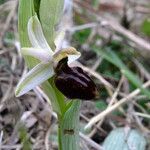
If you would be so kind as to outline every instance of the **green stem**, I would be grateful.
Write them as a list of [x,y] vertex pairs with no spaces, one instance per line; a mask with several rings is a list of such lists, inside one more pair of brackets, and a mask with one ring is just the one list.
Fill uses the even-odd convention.
[[62,117],[58,116],[58,144],[59,148],[57,149],[62,150],[62,141],[61,143],[62,139],[60,138],[62,138],[61,134],[61,130],[60,125],[61,119],[60,118]]
[[62,116],[58,116],[59,124],[58,130],[58,134],[59,150],[79,150],[79,114],[80,106],[81,102],[78,100],[73,100],[72,104],[66,111]]

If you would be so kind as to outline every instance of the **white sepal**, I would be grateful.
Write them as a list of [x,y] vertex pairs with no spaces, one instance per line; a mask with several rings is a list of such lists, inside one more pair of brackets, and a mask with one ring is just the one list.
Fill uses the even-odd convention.
[[80,51],[79,53],[78,51],[77,54],[73,55],[68,55],[68,63],[67,61],[68,65],[77,60],[81,55]]
[[44,36],[40,22],[38,19],[37,15],[33,16],[29,19],[28,24],[28,31],[29,39],[33,47],[38,48],[39,48],[49,51],[52,55],[53,53],[53,52],[49,46]]
[[81,55],[81,53],[77,51],[74,47],[67,47],[69,48],[65,48],[58,51],[54,53],[53,58],[54,60],[58,62],[62,59],[66,57],[68,57],[68,62],[66,63],[70,64],[74,61],[78,59]]
[[40,60],[41,61],[46,63],[51,61],[52,59],[52,58],[51,54],[47,51],[43,50],[45,49],[35,48],[31,48],[33,47],[29,48],[24,47],[22,48],[21,49],[21,53],[23,56],[27,56],[25,55],[30,56],[31,56]]
[[18,97],[26,93],[37,86],[38,85],[39,85],[54,75],[54,73],[53,66],[49,63],[46,64],[40,63],[31,70],[25,75],[23,77],[20,81],[18,85],[17,86],[15,93],[16,96]]
[[56,46],[55,52],[63,48],[62,47],[62,46],[65,35],[65,32],[64,31],[60,31],[56,37],[54,41],[54,42]]

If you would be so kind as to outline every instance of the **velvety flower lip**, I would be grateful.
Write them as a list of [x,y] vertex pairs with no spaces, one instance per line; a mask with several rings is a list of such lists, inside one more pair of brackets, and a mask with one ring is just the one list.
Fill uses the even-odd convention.
[[66,57],[59,61],[59,62],[56,68],[55,69],[56,74],[54,78],[54,82],[58,90],[64,94],[67,98],[72,99],[89,100],[97,100],[99,97],[99,93],[97,89],[96,85],[93,80],[89,77],[87,73],[82,70],[82,68],[78,67],[69,67],[67,63],[68,59],[68,57]]
[[38,64],[26,74],[25,74],[19,82],[16,88],[15,95],[18,97],[28,92],[29,91],[42,83],[53,76],[54,76],[55,73],[54,68],[54,64],[59,62],[62,59],[66,57],[68,57],[68,64],[72,63],[74,61],[79,58],[81,54],[75,48],[71,47],[66,48],[64,49],[60,49],[61,45],[60,47],[62,41],[64,37],[64,33],[63,31],[58,34],[54,42],[56,46],[56,50],[52,50],[50,46],[48,44],[44,36],[40,22],[38,19],[37,15],[35,15],[31,17],[28,22],[28,34],[30,42],[32,46],[33,47],[25,47],[21,48],[21,54],[24,56],[31,56],[38,59],[41,62]]

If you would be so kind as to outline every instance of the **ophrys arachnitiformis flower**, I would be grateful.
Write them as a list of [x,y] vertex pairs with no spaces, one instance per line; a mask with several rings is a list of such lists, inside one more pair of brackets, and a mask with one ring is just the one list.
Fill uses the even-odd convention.
[[75,48],[71,47],[66,48],[64,49],[60,49],[61,39],[62,41],[63,35],[65,33],[62,32],[57,36],[54,42],[55,42],[56,48],[55,50],[52,50],[48,44],[44,36],[40,22],[38,19],[39,18],[35,15],[29,19],[28,26],[28,33],[29,39],[31,43],[32,47],[25,47],[21,48],[21,54],[24,56],[31,56],[40,60],[40,63],[38,64],[26,74],[24,75],[18,84],[16,89],[15,93],[17,97],[22,95],[26,93],[38,85],[39,85],[48,79],[52,77],[55,73],[54,68],[57,63],[63,58],[68,57],[68,64],[69,64],[74,61],[80,57],[80,52],[78,52]]
[[60,32],[60,33],[56,38],[54,42],[56,46],[56,50],[52,50],[48,44],[44,36],[40,22],[37,16],[35,15],[29,19],[28,26],[28,34],[32,47],[25,47],[21,48],[21,52],[23,56],[31,56],[40,60],[40,63],[38,64],[25,75],[22,78],[18,84],[15,92],[16,96],[20,96],[26,93],[38,85],[39,85],[50,78],[55,75],[55,76],[54,80],[57,88],[67,97],[72,99],[76,98],[89,100],[94,98],[97,97],[98,93],[96,87],[96,86],[89,76],[85,74],[81,68],[77,67],[70,68],[68,65],[80,57],[80,52],[78,52],[75,48],[71,47],[65,48],[66,49],[61,49],[61,42],[63,39],[63,32]]

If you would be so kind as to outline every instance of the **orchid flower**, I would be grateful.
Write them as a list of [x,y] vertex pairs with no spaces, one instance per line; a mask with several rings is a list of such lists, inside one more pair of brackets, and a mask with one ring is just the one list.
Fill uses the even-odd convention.
[[54,42],[56,47],[55,51],[51,49],[46,40],[44,36],[40,22],[38,19],[37,15],[35,15],[30,18],[28,22],[28,33],[29,39],[31,43],[32,47],[25,47],[21,48],[21,54],[24,56],[31,56],[39,60],[41,62],[38,64],[26,74],[24,75],[18,84],[16,88],[15,95],[18,97],[26,93],[32,89],[39,85],[50,78],[55,75],[55,66],[58,62],[64,58],[68,57],[68,65],[80,57],[80,52],[78,52],[75,48],[71,47],[65,48],[66,49],[61,49],[61,44],[64,37],[64,33],[62,32],[57,36]]

